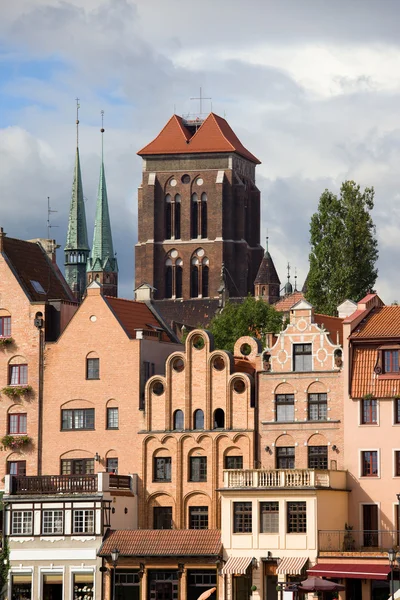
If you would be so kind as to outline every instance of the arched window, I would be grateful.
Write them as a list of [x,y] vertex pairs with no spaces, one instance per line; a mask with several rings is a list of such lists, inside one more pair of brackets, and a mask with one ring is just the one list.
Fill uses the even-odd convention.
[[165,239],[171,239],[172,235],[172,200],[170,194],[165,195]]
[[174,208],[175,212],[174,219],[174,233],[175,239],[180,239],[181,235],[181,197],[179,194],[175,194],[175,204]]
[[199,296],[199,268],[198,266],[199,262],[197,258],[193,258],[192,260],[191,269],[191,286],[190,295],[193,299],[194,298]]
[[198,236],[198,197],[196,193],[193,193],[191,199],[191,238],[197,238]]
[[182,410],[177,410],[174,412],[173,423],[173,429],[176,430],[180,430],[184,429],[184,414]]
[[182,298],[182,290],[183,268],[183,262],[180,258],[176,262],[175,273],[176,283],[175,290],[175,294],[176,298]]
[[167,259],[166,263],[165,280],[165,297],[168,298],[172,298],[173,292],[173,274],[172,263],[170,259]]
[[194,413],[194,429],[204,429],[204,414],[202,410],[201,409],[197,409]]
[[201,237],[203,238],[207,238],[207,194],[202,192],[201,197]]
[[225,418],[224,411],[219,408],[214,411],[214,429],[223,429],[225,426]]
[[209,295],[209,263],[208,258],[204,258],[202,262],[202,297],[208,297]]

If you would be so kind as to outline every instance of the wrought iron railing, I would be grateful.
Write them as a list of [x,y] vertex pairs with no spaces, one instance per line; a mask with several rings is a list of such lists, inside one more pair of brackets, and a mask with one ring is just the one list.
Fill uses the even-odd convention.
[[357,530],[347,529],[345,530],[319,530],[318,534],[319,552],[370,552],[372,551],[383,552],[400,544],[399,530]]
[[47,494],[70,493],[84,493],[95,492],[98,490],[97,475],[46,475],[42,476],[12,476],[11,494]]

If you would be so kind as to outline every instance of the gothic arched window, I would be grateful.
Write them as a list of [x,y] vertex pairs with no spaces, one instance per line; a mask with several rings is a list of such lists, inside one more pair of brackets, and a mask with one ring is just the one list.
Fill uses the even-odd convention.
[[202,410],[201,409],[197,409],[194,413],[194,429],[204,429],[204,414]]
[[176,249],[172,249],[167,255],[165,263],[165,298],[182,298],[183,262],[178,256],[178,252]]
[[180,239],[181,235],[181,196],[178,194],[175,195],[174,210],[174,235],[175,239]]
[[173,272],[172,261],[168,258],[166,262],[165,279],[165,297],[168,298],[172,298],[173,292]]
[[193,193],[191,199],[191,238],[197,238],[199,230],[198,225],[198,212],[199,214],[198,205],[198,195],[195,193]]
[[201,237],[203,238],[207,238],[207,194],[203,192],[201,195]]
[[170,194],[165,195],[165,239],[171,239],[172,235],[172,199]]
[[202,262],[202,297],[208,297],[209,295],[209,263],[208,258],[204,258]]
[[182,298],[182,290],[183,268],[183,262],[181,259],[177,259],[175,269],[175,294],[176,298]]
[[223,409],[217,408],[214,412],[214,429],[223,429],[225,426],[225,415]]

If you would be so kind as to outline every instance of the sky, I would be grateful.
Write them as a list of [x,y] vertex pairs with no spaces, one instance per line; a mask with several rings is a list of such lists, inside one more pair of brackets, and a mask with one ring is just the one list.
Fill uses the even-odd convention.
[[[2,3],[0,25],[0,224],[9,236],[25,239],[47,236],[47,196],[52,209],[50,234],[59,242],[58,261],[62,265],[74,164],[76,96],[80,98],[80,153],[89,238],[92,239],[100,161],[100,110],[104,110],[105,166],[114,243],[119,265],[120,296],[132,299],[134,284],[134,245],[137,240],[137,190],[141,180],[141,160],[135,153],[156,136],[172,114],[196,113],[200,86],[204,96],[212,97],[212,111],[225,117],[244,145],[263,162],[256,170],[262,203],[261,243],[269,233],[269,249],[283,283],[288,261],[297,272],[300,287],[308,271],[309,221],[325,188],[337,193],[343,180],[352,179],[363,187],[375,186],[375,207],[373,213],[379,245],[377,292],[387,304],[400,299],[400,278],[395,277],[400,259],[400,35],[400,3],[396,0],[210,0],[17,0]],[[211,101],[204,101],[204,111],[211,110]]]

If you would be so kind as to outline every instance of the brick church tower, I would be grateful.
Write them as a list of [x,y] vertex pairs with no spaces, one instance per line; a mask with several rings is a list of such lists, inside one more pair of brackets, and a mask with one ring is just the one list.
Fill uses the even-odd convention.
[[[176,115],[172,116],[158,136],[138,153],[143,159],[143,177],[138,196],[138,242],[135,249],[136,265],[136,288],[145,283],[155,288],[154,298],[162,312],[162,303],[170,307],[174,303],[190,303],[197,316],[196,325],[207,320],[201,317],[202,309],[206,310],[208,316],[218,308],[222,279],[231,298],[245,297],[254,290],[254,283],[263,255],[260,243],[260,193],[255,184],[255,166],[261,162],[244,147],[224,118],[210,113],[205,120],[186,120]],[[225,275],[221,279],[221,269]]]

